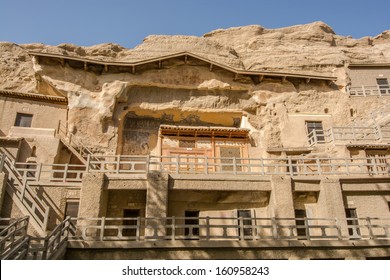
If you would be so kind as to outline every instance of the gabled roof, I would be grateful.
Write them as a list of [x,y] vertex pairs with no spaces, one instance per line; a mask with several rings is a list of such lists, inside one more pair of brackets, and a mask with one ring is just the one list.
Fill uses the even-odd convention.
[[252,71],[237,69],[225,64],[220,63],[190,52],[182,52],[174,53],[169,55],[159,56],[152,58],[141,60],[134,62],[106,61],[104,61],[86,58],[69,56],[57,54],[37,52],[29,52],[30,55],[37,57],[56,58],[65,61],[65,60],[82,62],[86,64],[91,64],[103,66],[106,70],[110,66],[130,67],[134,70],[137,66],[139,66],[151,63],[159,63],[165,60],[179,58],[183,58],[186,62],[188,58],[193,58],[207,63],[214,66],[224,69],[237,75],[256,76],[260,77],[262,79],[264,77],[299,78],[309,80],[311,79],[316,80],[335,81],[338,78],[332,76],[312,75],[296,73],[279,72],[265,71]]

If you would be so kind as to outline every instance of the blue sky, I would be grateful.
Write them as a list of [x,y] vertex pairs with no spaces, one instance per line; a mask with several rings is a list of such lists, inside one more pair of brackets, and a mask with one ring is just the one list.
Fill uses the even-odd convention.
[[0,0],[0,41],[8,41],[18,43],[31,43],[36,42],[53,45],[57,45],[64,42],[85,46],[109,42],[114,42],[129,48],[139,45],[145,37],[152,34],[175,34],[200,36],[214,29],[255,24],[261,25],[267,28],[276,28],[316,21],[323,21],[331,26],[338,35],[350,35],[355,38],[366,36],[374,36],[390,28],[390,0],[328,0],[324,1],[308,0],[238,0],[234,1],[226,0],[163,0],[108,0],[104,1],[96,0]]

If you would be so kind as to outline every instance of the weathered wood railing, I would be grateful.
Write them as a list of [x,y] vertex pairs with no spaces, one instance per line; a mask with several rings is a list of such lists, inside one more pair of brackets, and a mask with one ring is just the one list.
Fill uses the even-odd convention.
[[245,158],[225,157],[225,158],[201,156],[142,156],[138,157],[134,156],[100,156],[99,161],[93,161],[94,166],[98,166],[97,170],[91,166],[86,170],[89,172],[102,172],[113,175],[123,176],[127,174],[131,174],[144,173],[152,171],[181,174],[223,174],[246,175],[287,175],[296,176],[319,175],[389,175],[389,171],[390,157],[383,157],[379,162],[370,158],[319,158],[299,157],[277,158]]
[[359,96],[363,97],[368,96],[390,96],[390,88],[387,86],[374,85],[372,86],[363,86],[365,85],[358,87],[347,87],[347,91],[350,95],[351,96]]
[[148,172],[157,171],[174,174],[222,174],[245,175],[288,175],[292,176],[329,175],[389,175],[390,157],[383,157],[378,160],[371,158],[320,158],[298,157],[276,158],[245,158],[227,157],[223,158],[202,156],[126,156],[120,155],[112,156],[96,156],[95,160],[88,160],[89,165],[51,164],[21,163],[15,163],[15,169],[21,181],[32,185],[81,186],[82,177],[86,172],[93,173],[105,173],[111,176],[117,176],[121,177],[134,174],[144,174]]
[[69,232],[70,224],[70,217],[67,217],[64,221],[55,228],[50,234],[43,238],[30,238],[30,241],[28,255],[28,259],[39,260],[46,260],[57,259],[63,255],[66,249]]
[[390,139],[390,126],[386,125],[372,125],[374,126],[362,127],[355,126],[345,127],[333,127],[326,132],[327,138],[327,142],[333,142],[335,143],[344,141],[351,142],[361,142],[372,143],[378,141],[386,140]]
[[75,136],[73,133],[69,132],[69,131],[66,124],[65,125],[60,121],[59,120],[58,126],[56,132],[57,137],[80,159],[83,163],[85,163],[88,156],[93,154],[90,149],[79,140]]
[[7,184],[8,190],[14,193],[19,200],[27,210],[35,221],[44,232],[46,230],[49,216],[50,207],[40,198],[38,196],[36,192],[30,185],[30,180],[24,176],[20,174],[16,167],[15,168],[15,163],[6,152],[2,149],[0,154],[0,158],[2,158],[3,164],[3,169],[0,171],[4,171],[8,176]]
[[156,218],[104,218],[79,218],[72,220],[73,224],[77,222],[75,234],[69,237],[69,240],[88,241],[137,241],[170,240],[302,240],[342,240],[357,239],[362,240],[369,239],[373,240],[390,239],[390,219],[375,218],[343,219],[345,220],[314,218],[250,218],[206,217],[192,218],[178,217]]
[[22,179],[28,181],[32,185],[38,183],[46,185],[54,185],[79,186],[83,175],[86,171],[86,165],[74,164],[51,164],[33,163],[17,162],[14,164]]
[[25,217],[15,220],[0,218],[0,226],[1,230],[0,235],[0,260],[19,259],[25,259],[27,255],[29,243],[29,238],[27,234],[27,230],[29,221],[29,217]]

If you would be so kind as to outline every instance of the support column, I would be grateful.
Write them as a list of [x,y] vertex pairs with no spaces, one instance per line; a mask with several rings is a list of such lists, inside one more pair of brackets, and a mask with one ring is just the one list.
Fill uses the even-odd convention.
[[348,232],[346,220],[345,210],[342,191],[340,180],[337,178],[322,178],[320,185],[320,191],[319,195],[318,202],[319,209],[322,209],[321,217],[326,218],[332,219],[336,219],[341,229],[341,234],[344,236],[348,236]]
[[[291,177],[287,176],[271,176],[271,184],[272,188],[269,205],[269,216],[272,218],[279,218],[284,219],[295,218],[294,206],[293,197]],[[285,226],[295,226],[295,220],[275,220],[276,225]],[[280,236],[290,236],[290,232],[288,229],[278,228],[279,229],[274,231],[274,238],[277,238],[276,233]]]
[[[102,173],[88,173],[83,176],[80,198],[79,212],[78,216],[81,218],[101,218],[106,215],[108,195],[108,191],[104,189],[104,183],[105,175]],[[78,221],[77,225],[80,230],[84,227],[90,225],[94,225],[101,224],[94,221]],[[99,234],[100,230],[88,230],[88,235],[94,235]]]
[[0,173],[0,215],[2,212],[3,205],[6,189],[7,183],[6,185],[7,179],[7,175],[4,173]]
[[[147,183],[146,206],[146,214],[145,212],[146,221],[145,226],[146,224],[145,235],[148,237],[153,237],[157,238],[157,236],[162,237],[166,235],[166,230],[165,226],[166,222],[165,218],[167,217],[168,201],[168,174],[164,174],[160,172],[153,172],[147,174]],[[151,219],[156,218],[158,219]]]

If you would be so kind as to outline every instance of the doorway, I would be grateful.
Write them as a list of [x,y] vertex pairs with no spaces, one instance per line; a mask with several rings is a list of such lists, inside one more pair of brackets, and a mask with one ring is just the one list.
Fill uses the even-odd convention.
[[124,212],[123,217],[128,219],[123,220],[123,226],[131,226],[131,228],[124,228],[122,231],[122,235],[125,236],[129,236],[133,237],[137,236],[137,231],[138,221],[136,218],[140,217],[140,209],[124,209]]

